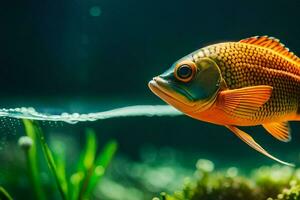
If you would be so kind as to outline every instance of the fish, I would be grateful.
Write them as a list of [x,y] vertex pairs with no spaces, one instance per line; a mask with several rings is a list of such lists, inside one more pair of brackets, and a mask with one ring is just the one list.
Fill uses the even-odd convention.
[[286,162],[272,155],[259,144],[254,139],[251,135],[241,130],[241,127],[254,126],[262,125],[265,130],[275,138],[284,142],[289,142],[291,139],[291,134],[290,121],[300,121],[300,59],[276,38],[267,36],[255,36],[237,41],[233,41],[218,43],[201,48],[185,56],[174,63],[168,70],[152,79],[148,84],[151,91],[161,99],[189,117],[206,122],[226,127],[244,142],[257,151],[280,163],[290,166],[296,166],[292,163]]

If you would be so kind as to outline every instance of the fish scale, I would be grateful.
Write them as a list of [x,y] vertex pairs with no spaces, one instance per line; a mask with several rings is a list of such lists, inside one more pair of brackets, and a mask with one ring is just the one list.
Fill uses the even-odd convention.
[[269,85],[273,87],[273,91],[269,101],[264,104],[254,115],[248,118],[250,120],[254,120],[258,123],[263,123],[276,120],[284,120],[283,116],[289,114],[293,115],[296,114],[299,106],[300,94],[300,70],[299,65],[280,55],[271,50],[261,47],[255,45],[236,42],[232,42],[228,43],[223,43],[206,47],[194,53],[193,57],[195,61],[207,56],[214,60],[219,65],[223,77],[229,89],[236,89],[244,87],[262,85]]
[[300,121],[300,59],[286,48],[278,39],[266,36],[256,36],[241,40],[237,42],[231,42],[221,43],[202,48],[184,57],[173,64],[171,68],[164,73],[154,78],[149,83],[150,89],[158,96],[168,103],[189,116],[202,121],[225,126],[243,141],[254,149],[272,159],[285,165],[294,166],[293,164],[285,162],[271,155],[248,134],[236,126],[251,126],[262,125],[265,130],[275,138],[286,143],[291,140],[290,127],[288,121]]

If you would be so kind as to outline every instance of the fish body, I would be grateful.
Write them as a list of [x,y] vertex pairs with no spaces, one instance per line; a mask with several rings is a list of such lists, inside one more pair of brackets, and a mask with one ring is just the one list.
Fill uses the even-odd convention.
[[252,126],[261,125],[272,135],[279,140],[287,142],[291,139],[288,121],[300,120],[300,59],[286,48],[278,39],[265,36],[259,37],[256,36],[236,42],[227,42],[211,45],[200,49],[184,57],[173,64],[169,70],[150,81],[149,86],[154,93],[165,101],[190,117],[215,124],[226,126],[228,128],[251,147],[273,159],[284,164],[291,165],[272,156],[258,144],[254,140],[252,137],[235,126]]
[[[220,69],[223,78],[226,84],[226,89],[237,89],[251,86],[268,85],[272,87],[272,93],[268,101],[264,104],[252,115],[236,116],[232,113],[228,118],[226,113],[221,112],[216,108],[202,113],[192,116],[205,121],[209,121],[220,125],[231,124],[242,126],[250,126],[263,124],[278,121],[283,121],[296,120],[298,117],[297,111],[299,110],[300,94],[300,67],[299,62],[268,48],[252,44],[240,42],[228,42],[209,46],[199,50],[191,54],[191,59],[195,62],[200,59],[206,57],[210,58],[216,62]],[[217,118],[213,115],[223,116]]]

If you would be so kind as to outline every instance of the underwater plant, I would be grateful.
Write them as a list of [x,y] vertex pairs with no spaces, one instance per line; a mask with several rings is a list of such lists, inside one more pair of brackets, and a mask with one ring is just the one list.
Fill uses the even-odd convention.
[[[46,162],[48,167],[54,178],[56,186],[60,194],[61,199],[68,200],[90,199],[93,191],[98,182],[100,181],[104,174],[117,149],[117,143],[112,140],[105,145],[101,152],[97,154],[97,141],[95,132],[91,129],[86,130],[86,143],[84,148],[76,165],[76,169],[73,171],[68,171],[66,167],[66,159],[64,154],[59,154],[51,150],[46,142],[44,134],[38,122],[24,119],[23,121],[25,128],[26,136],[21,137],[18,142],[20,147],[24,151],[26,158],[28,174],[30,179],[32,188],[36,199],[43,200],[51,198],[47,195],[47,190],[41,179],[40,164],[41,156]],[[12,199],[8,193],[2,188],[0,188],[0,200]],[[39,155],[38,150],[41,150],[43,153]]]
[[162,193],[160,198],[155,197],[153,200],[225,200],[300,200],[300,169],[295,169],[284,166],[275,165],[270,167],[264,166],[252,171],[249,177],[240,174],[239,170],[237,168],[233,167],[223,170],[214,171],[214,165],[211,161],[202,159],[197,162],[197,169],[193,178],[187,178],[181,190],[175,191],[172,195],[164,193]]
[[2,187],[0,187],[0,200],[12,200],[12,198],[8,192]]

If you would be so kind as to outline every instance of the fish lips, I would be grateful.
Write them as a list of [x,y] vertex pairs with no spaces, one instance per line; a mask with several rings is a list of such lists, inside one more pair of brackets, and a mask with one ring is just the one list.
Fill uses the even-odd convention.
[[148,84],[149,87],[151,91],[167,103],[172,105],[180,110],[184,109],[186,112],[186,109],[192,111],[192,109],[195,104],[191,95],[184,90],[184,89],[177,86],[158,76],[152,79]]

